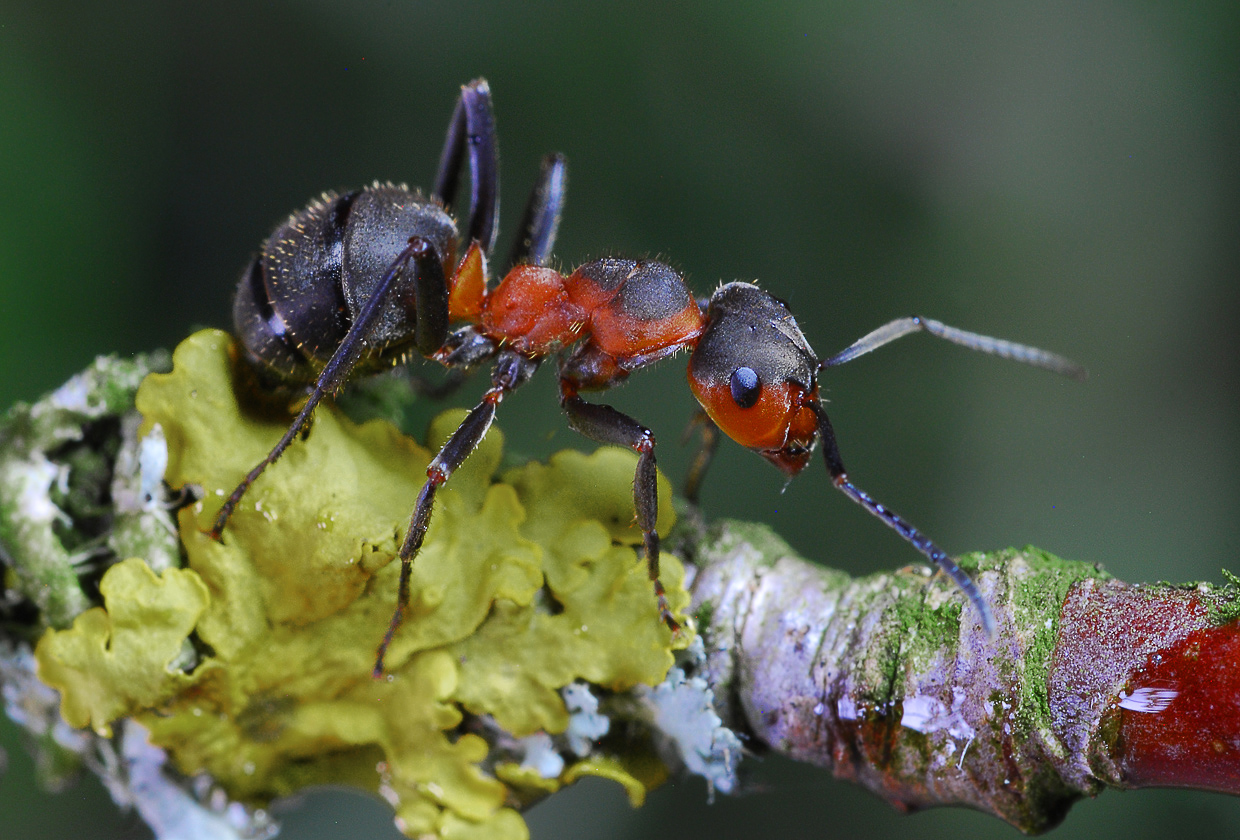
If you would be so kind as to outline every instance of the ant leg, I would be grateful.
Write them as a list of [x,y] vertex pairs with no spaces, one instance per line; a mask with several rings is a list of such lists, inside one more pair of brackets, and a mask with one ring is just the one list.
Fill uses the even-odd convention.
[[419,494],[405,539],[399,553],[401,567],[397,605],[377,652],[372,676],[378,678],[384,674],[384,659],[396,632],[402,624],[410,599],[410,585],[413,562],[424,541],[429,524],[437,489],[444,484],[482,440],[494,419],[497,407],[506,395],[527,381],[538,367],[538,363],[512,352],[504,352],[499,357],[492,375],[492,386],[484,395],[481,402],[469,413],[427,467],[427,480]]
[[696,431],[700,432],[699,444],[685,480],[684,493],[686,500],[696,507],[699,503],[701,484],[717,450],[720,437],[719,428],[709,417],[706,412],[699,409],[694,414],[682,437],[682,444],[687,443],[692,434]]
[[[449,304],[448,285],[439,256],[434,247],[420,237],[411,237],[409,247],[415,249],[411,256],[416,266],[412,284],[416,314],[414,342],[419,352],[425,357],[429,357],[443,346],[449,335]],[[377,290],[371,301],[380,295]],[[420,245],[415,246],[415,239]]]
[[568,415],[569,424],[574,430],[599,443],[622,446],[632,449],[639,455],[633,486],[636,521],[643,534],[643,548],[648,568],[649,577],[653,584],[661,620],[675,633],[681,626],[672,616],[659,575],[659,536],[656,530],[658,497],[656,463],[654,451],[655,441],[653,433],[632,418],[607,405],[589,403],[579,397],[573,384],[561,379],[561,403]]
[[849,479],[842,461],[831,423],[822,405],[815,401],[809,405],[817,418],[824,449],[824,459],[834,485],[849,497],[894,530],[905,540],[939,567],[963,592],[976,611],[987,637],[993,637],[995,628],[993,616],[988,604],[976,585],[951,557],[911,524],[852,483]]
[[470,151],[471,199],[467,230],[467,241],[477,241],[488,255],[495,243],[499,207],[499,185],[497,139],[489,89],[485,79],[477,79],[462,87],[447,133],[433,192],[449,208],[455,199],[465,150]]
[[935,320],[916,316],[912,316],[891,321],[858,340],[847,348],[820,363],[819,369],[841,365],[910,333],[924,331],[934,336],[970,349],[1046,369],[1079,381],[1085,379],[1087,374],[1083,367],[1062,356],[1037,348],[952,327]]
[[546,156],[542,159],[539,177],[529,197],[516,238],[504,269],[504,273],[519,263],[541,266],[546,265],[553,249],[566,196],[567,166],[565,157],[557,152]]
[[[434,247],[422,237],[411,237],[406,248],[401,251],[380,280],[371,296],[320,374],[305,404],[281,439],[266,457],[249,472],[223,504],[208,534],[218,542],[237,504],[262,472],[279,458],[292,441],[308,430],[315,409],[325,396],[337,393],[347,380],[353,369],[368,349],[365,340],[382,312],[395,281],[412,260],[418,276],[415,282],[419,303],[422,299],[421,287],[429,284],[420,278],[438,276],[441,295],[444,288],[442,265]],[[445,304],[444,330],[446,334],[446,308]],[[421,317],[417,332],[422,333]]]

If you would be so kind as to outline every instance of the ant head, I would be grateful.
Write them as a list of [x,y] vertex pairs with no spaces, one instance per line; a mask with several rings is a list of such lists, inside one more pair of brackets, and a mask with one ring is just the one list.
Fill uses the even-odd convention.
[[819,361],[784,303],[751,283],[730,283],[719,288],[711,297],[706,314],[706,326],[690,358],[688,375],[693,393],[715,424],[737,443],[756,451],[791,477],[806,467],[818,435],[818,420],[810,406],[818,402],[816,376]]

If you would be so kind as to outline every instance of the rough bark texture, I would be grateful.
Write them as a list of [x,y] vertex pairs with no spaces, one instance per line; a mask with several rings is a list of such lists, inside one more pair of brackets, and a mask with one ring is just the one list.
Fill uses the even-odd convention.
[[699,554],[694,598],[707,646],[707,679],[715,688],[722,719],[789,757],[831,768],[837,776],[859,782],[900,808],[964,804],[993,814],[1032,834],[1057,825],[1074,800],[1108,787],[1188,786],[1240,793],[1240,695],[1237,691],[1237,594],[1234,587],[1131,585],[1115,581],[1091,566],[1063,561],[1033,548],[963,558],[994,610],[999,632],[989,640],[950,582],[909,570],[856,579],[806,563],[763,527],[724,522],[712,531]]

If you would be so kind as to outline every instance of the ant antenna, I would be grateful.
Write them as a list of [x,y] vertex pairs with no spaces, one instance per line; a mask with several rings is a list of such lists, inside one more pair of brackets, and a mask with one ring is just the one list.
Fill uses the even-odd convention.
[[1084,367],[1062,356],[1034,347],[959,329],[935,320],[918,316],[912,316],[893,320],[864,336],[842,351],[819,363],[820,370],[841,365],[906,335],[921,331],[970,349],[1038,367],[1080,381],[1087,379],[1087,372]]

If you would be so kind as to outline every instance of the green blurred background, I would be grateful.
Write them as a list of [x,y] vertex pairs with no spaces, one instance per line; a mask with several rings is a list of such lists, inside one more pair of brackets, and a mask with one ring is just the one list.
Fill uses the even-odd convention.
[[[502,151],[506,241],[544,151],[567,152],[572,179],[558,253],[565,266],[602,254],[657,255],[680,267],[702,294],[723,280],[756,278],[789,301],[809,338],[824,356],[893,317],[913,313],[1061,351],[1091,368],[1085,386],[916,337],[830,373],[823,383],[852,478],[956,552],[1032,542],[1070,558],[1097,562],[1124,580],[1218,580],[1220,566],[1240,570],[1237,296],[1240,122],[1240,5],[1222,3],[776,3],[220,2],[67,3],[1,0],[0,38],[0,406],[37,397],[100,354],[171,346],[199,325],[226,327],[234,278],[275,222],[319,192],[384,179],[429,182],[458,85],[482,74],[493,84]],[[704,784],[691,779],[668,786],[632,812],[616,786],[593,782],[558,795],[529,814],[534,837],[1016,837],[991,817],[950,809],[905,816],[824,772],[771,758],[755,762],[746,794],[707,805]],[[856,573],[917,561],[910,549],[831,490],[818,463],[782,493],[783,477],[752,454],[725,446],[703,498],[708,514],[766,520],[807,555]],[[120,816],[93,780],[55,797],[37,792],[14,726],[0,720],[11,769],[0,780],[0,836],[14,840],[57,837],[142,838],[150,835],[135,818]],[[1155,838],[1188,826],[1206,836],[1240,836],[1240,803],[1224,796],[1187,792],[1108,793],[1074,808],[1056,837]],[[637,377],[613,399],[661,435],[660,464],[678,482],[688,457],[675,443],[692,408],[680,358]],[[283,816],[289,838],[397,837],[384,807],[358,796],[311,794]],[[585,447],[558,415],[550,370],[505,404],[500,420],[515,451],[540,456],[564,446]]]

